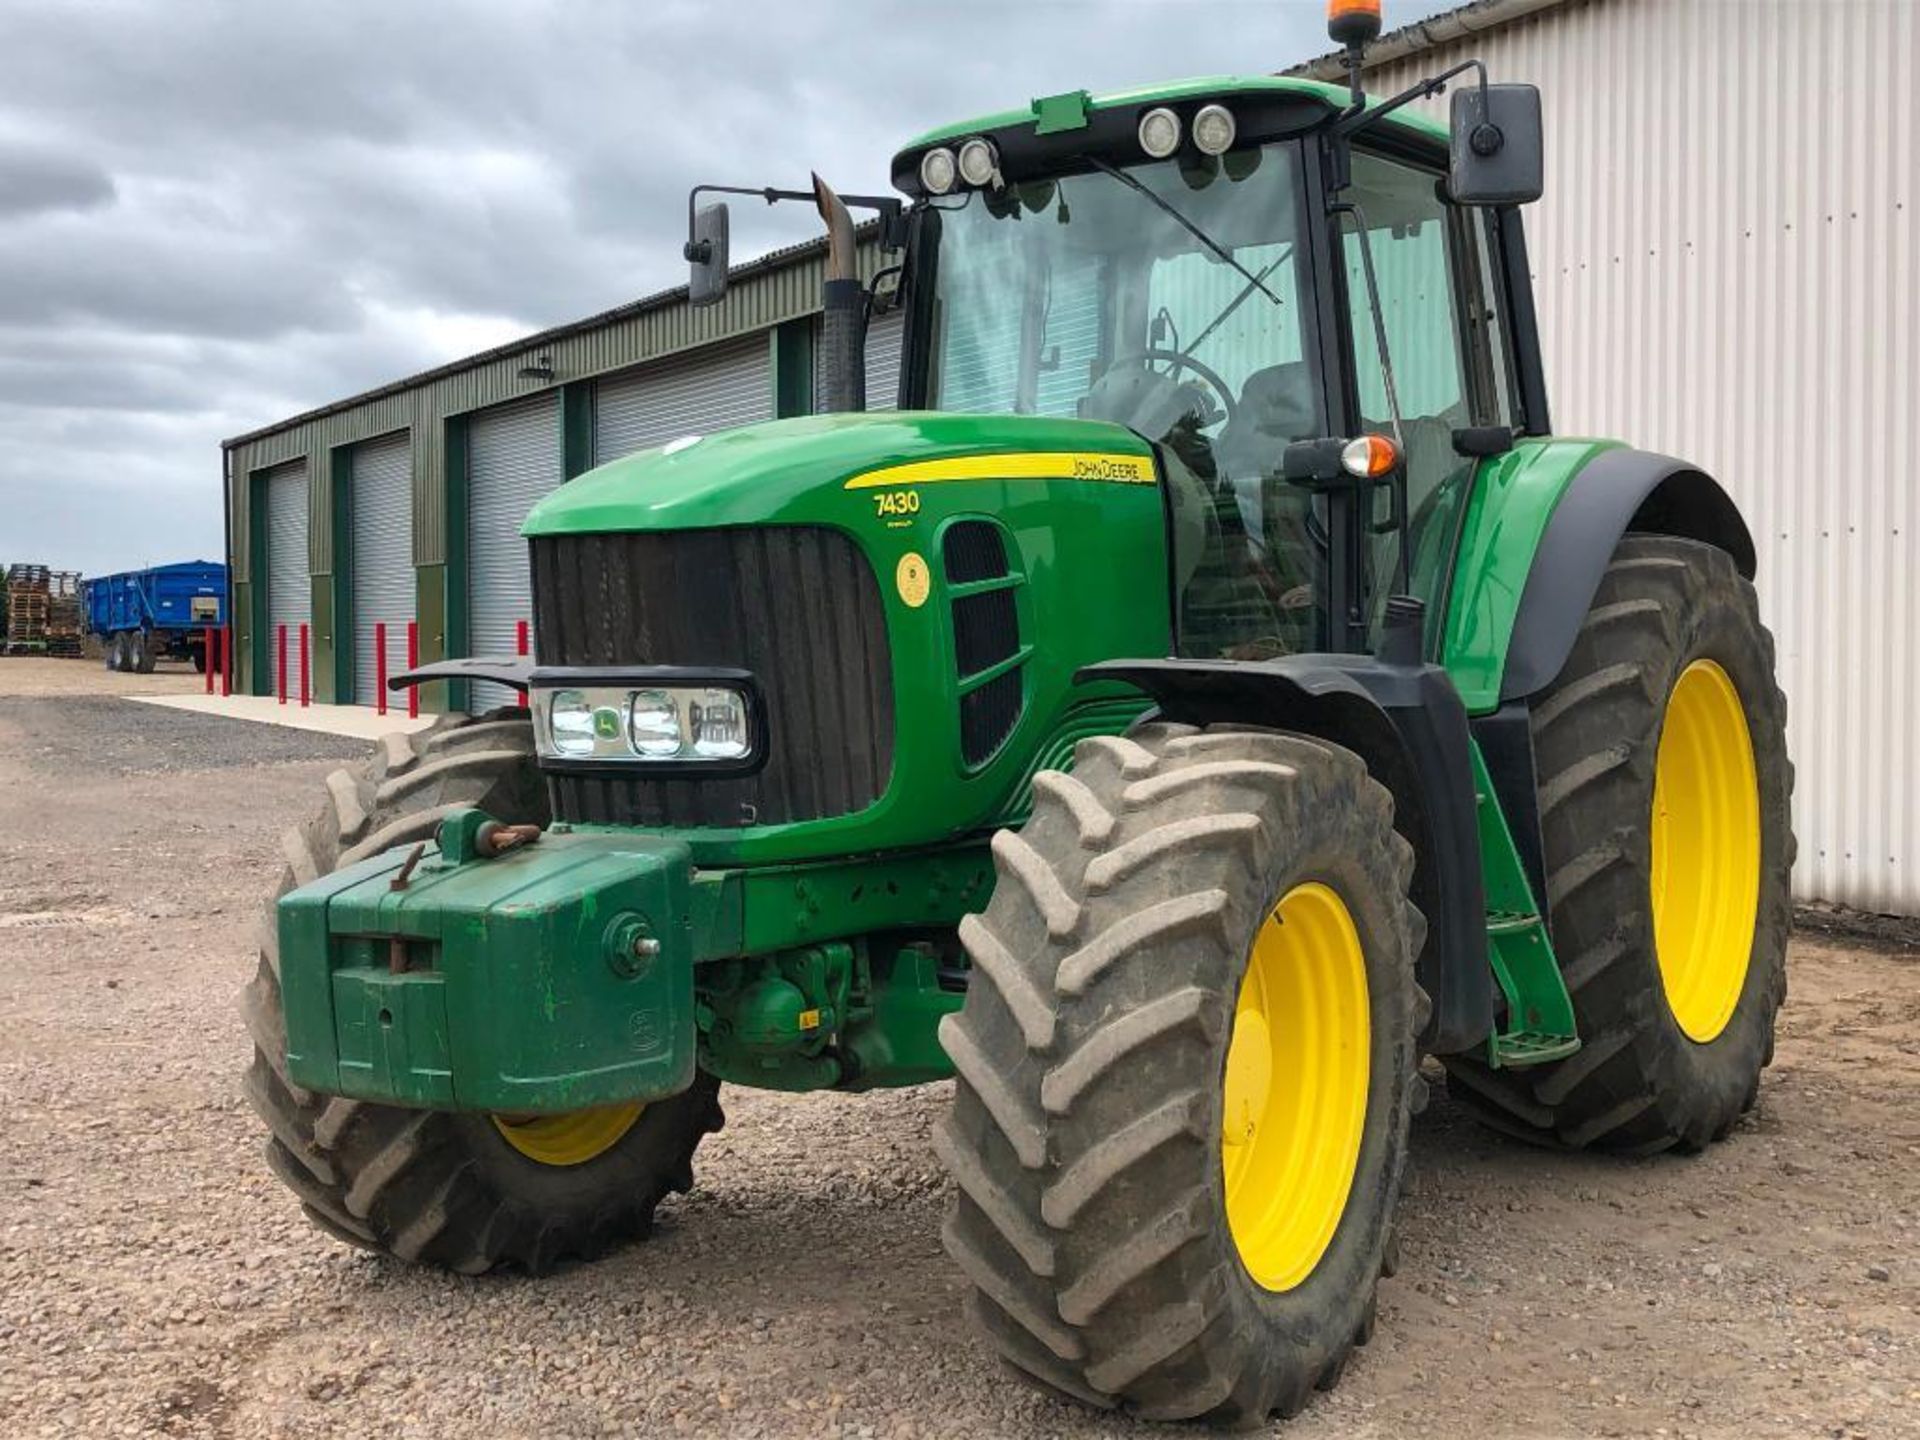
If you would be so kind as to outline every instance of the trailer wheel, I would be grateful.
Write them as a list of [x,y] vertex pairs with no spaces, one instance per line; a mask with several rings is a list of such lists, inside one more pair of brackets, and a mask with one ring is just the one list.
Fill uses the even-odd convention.
[[204,674],[208,667],[208,657],[203,643],[194,645],[190,649],[190,655],[196,673]]
[[[512,1264],[536,1273],[647,1234],[660,1199],[692,1187],[691,1155],[705,1136],[723,1125],[716,1080],[701,1072],[688,1090],[666,1100],[551,1117],[500,1116],[407,1109],[310,1093],[287,1079],[274,902],[270,902],[257,973],[240,998],[256,1050],[242,1089],[267,1128],[266,1159],[318,1227],[351,1244],[468,1274]],[[288,865],[273,898],[339,867],[429,836],[452,809],[477,805],[507,823],[547,822],[545,785],[534,764],[532,730],[524,712],[498,711],[478,719],[450,718],[424,733],[387,735],[372,762],[328,777],[328,799],[317,818],[282,838]]]
[[1535,1068],[1492,1071],[1475,1056],[1447,1057],[1451,1091],[1495,1128],[1537,1143],[1648,1153],[1675,1148],[1690,1152],[1725,1136],[1757,1098],[1761,1071],[1773,1058],[1775,1014],[1785,995],[1792,838],[1785,702],[1774,677],[1774,645],[1758,614],[1755,592],[1723,550],[1697,541],[1631,534],[1619,544],[1563,671],[1531,707],[1553,937],[1584,1045],[1568,1059]]
[[944,1241],[971,1284],[973,1317],[1005,1359],[1050,1390],[1147,1416],[1245,1426],[1300,1409],[1372,1334],[1377,1279],[1393,1262],[1393,1221],[1406,1161],[1409,1117],[1422,1090],[1413,1042],[1428,1007],[1412,970],[1425,926],[1407,897],[1414,857],[1393,826],[1391,799],[1352,752],[1299,734],[1156,725],[1079,743],[1072,774],[1041,773],[1025,828],[995,836],[996,886],[988,909],[960,926],[974,968],[964,1008],[940,1027],[959,1080],[935,1147],[957,1185]]
[[113,632],[104,637],[102,650],[104,667],[111,672],[117,672],[123,669],[124,655],[123,632]]
[[129,631],[128,669],[140,674],[152,674],[156,666],[155,637],[145,629]]

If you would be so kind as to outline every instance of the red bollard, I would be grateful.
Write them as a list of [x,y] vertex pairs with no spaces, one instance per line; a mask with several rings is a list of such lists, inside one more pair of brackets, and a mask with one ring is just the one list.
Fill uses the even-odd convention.
[[221,693],[223,697],[231,697],[232,667],[232,634],[231,627],[223,626],[220,630],[220,659]]
[[205,694],[213,694],[215,669],[217,664],[218,656],[215,646],[215,629],[211,626],[203,628],[203,637],[202,665],[205,681]]
[[[407,625],[407,662],[409,671],[418,668],[418,646],[417,623],[409,621]],[[417,718],[419,713],[419,687],[411,684],[408,688],[408,718]]]
[[384,622],[376,622],[374,629],[376,691],[376,713],[383,716],[387,713],[387,683],[386,626]]
[[278,703],[284,706],[287,702],[287,626],[282,622],[277,628],[277,687]]
[[[529,637],[529,622],[524,619],[516,621],[516,636],[517,654],[522,657],[528,656],[530,650]],[[518,703],[524,708],[528,703],[528,694],[526,688],[518,688]]]
[[299,627],[299,703],[302,708],[309,706],[309,659],[308,626],[304,621]]

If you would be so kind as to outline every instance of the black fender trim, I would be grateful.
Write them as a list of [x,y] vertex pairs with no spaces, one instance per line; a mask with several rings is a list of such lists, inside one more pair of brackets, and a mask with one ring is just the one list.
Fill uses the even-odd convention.
[[396,691],[441,680],[462,681],[484,680],[519,689],[527,689],[535,667],[531,657],[479,657],[452,659],[420,665],[389,678],[387,682],[389,690]]
[[1418,960],[1418,977],[1434,1008],[1419,1043],[1431,1053],[1453,1053],[1480,1043],[1492,1031],[1497,1000],[1488,961],[1477,819],[1466,710],[1448,675],[1437,665],[1395,665],[1374,657],[1328,654],[1250,662],[1169,659],[1108,661],[1082,669],[1077,679],[1121,681],[1142,690],[1157,704],[1159,718],[1190,724],[1254,724],[1308,734],[1354,750],[1395,799],[1396,826],[1415,849],[1413,898],[1428,922],[1427,942]]
[[1733,501],[1712,477],[1686,462],[1651,452],[1624,448],[1604,451],[1579,471],[1553,511],[1534,556],[1512,632],[1500,690],[1501,702],[1533,695],[1552,683],[1565,663],[1605,571],[1621,538],[1629,532],[1653,533],[1703,541],[1727,551],[1742,575],[1751,580],[1757,567],[1753,538]]

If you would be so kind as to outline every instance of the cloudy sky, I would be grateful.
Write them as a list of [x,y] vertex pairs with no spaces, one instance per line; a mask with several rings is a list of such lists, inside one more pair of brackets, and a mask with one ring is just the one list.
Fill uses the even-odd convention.
[[[892,148],[919,129],[1071,88],[1099,89],[1195,74],[1270,70],[1327,49],[1319,0],[271,0],[0,0],[0,562],[28,560],[94,572],[221,553],[218,441],[449,359],[679,283],[685,190],[696,181],[797,185],[813,165],[844,191],[882,190]],[[811,217],[783,210],[735,213],[736,258],[811,234]],[[1389,3],[1389,25],[1449,8],[1439,0]]]

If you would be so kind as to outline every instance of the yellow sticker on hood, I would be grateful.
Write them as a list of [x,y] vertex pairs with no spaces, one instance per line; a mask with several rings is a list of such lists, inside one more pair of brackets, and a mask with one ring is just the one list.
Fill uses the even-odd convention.
[[980,480],[1068,480],[1151,485],[1157,481],[1151,457],[1105,452],[1020,452],[988,455],[951,456],[891,466],[857,475],[845,482],[845,489],[906,486],[953,481]]

